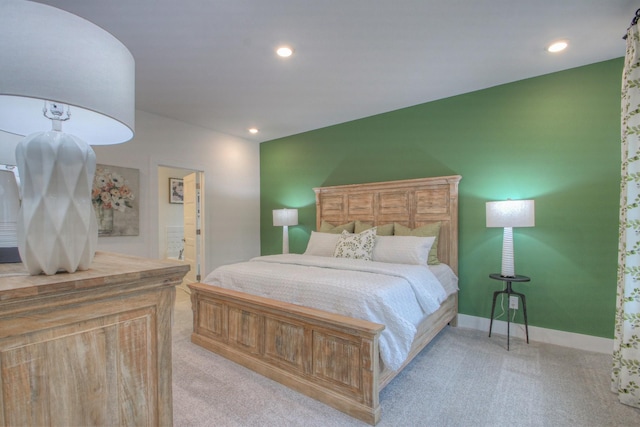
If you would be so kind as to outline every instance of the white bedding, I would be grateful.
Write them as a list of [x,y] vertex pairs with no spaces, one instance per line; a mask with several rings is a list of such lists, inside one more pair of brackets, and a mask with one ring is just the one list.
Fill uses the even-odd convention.
[[[419,322],[427,315],[435,311],[448,296],[457,291],[457,278],[447,266],[437,266],[433,272],[425,265],[396,264],[350,259],[292,254],[257,257],[247,262],[223,266],[210,273],[203,282],[208,284],[336,313],[386,325],[379,341],[382,361],[387,368],[397,371],[407,357]],[[446,282],[445,287],[441,284],[436,275]]]

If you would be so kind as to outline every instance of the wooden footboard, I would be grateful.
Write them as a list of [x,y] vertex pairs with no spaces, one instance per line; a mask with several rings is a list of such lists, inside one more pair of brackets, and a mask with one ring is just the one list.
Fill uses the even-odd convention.
[[276,381],[370,424],[376,424],[380,417],[378,390],[379,359],[378,354],[378,337],[385,326],[369,322],[208,285],[190,284],[194,322],[193,342]]
[[[383,325],[305,307],[203,284],[191,284],[191,299],[194,316],[192,342],[206,348],[248,368],[363,421],[374,425],[380,420],[379,392],[397,373],[381,374],[378,341]],[[455,316],[458,308],[454,298],[446,307],[435,313],[433,324],[421,332],[419,342],[414,343],[412,357],[440,330]]]

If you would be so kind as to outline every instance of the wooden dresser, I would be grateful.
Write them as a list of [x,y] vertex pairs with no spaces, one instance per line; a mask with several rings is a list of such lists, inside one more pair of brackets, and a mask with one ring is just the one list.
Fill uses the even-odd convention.
[[89,270],[71,274],[63,273],[52,276],[27,276],[22,264],[0,264],[0,426],[107,426],[172,426],[172,324],[175,289],[189,269],[188,265],[178,261],[153,260],[98,251]]

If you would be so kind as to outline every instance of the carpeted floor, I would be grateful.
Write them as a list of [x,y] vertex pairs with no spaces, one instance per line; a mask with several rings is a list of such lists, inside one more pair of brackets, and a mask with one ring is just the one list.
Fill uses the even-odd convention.
[[[611,356],[550,345],[511,339],[511,351],[506,352],[506,337],[494,335],[490,338],[482,331],[448,327],[397,377],[381,393],[382,419],[378,426],[592,426],[640,426],[640,410],[620,404],[614,394],[609,391]],[[192,314],[188,294],[180,287],[177,292],[173,339],[174,426],[305,426],[362,426],[366,424],[220,357],[191,343]]]

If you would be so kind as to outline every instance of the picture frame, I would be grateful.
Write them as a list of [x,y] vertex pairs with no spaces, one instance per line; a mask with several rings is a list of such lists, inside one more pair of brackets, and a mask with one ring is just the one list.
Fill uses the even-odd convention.
[[138,169],[111,165],[97,164],[92,189],[92,202],[98,224],[98,237],[139,236],[139,202],[140,198],[139,173]]
[[169,178],[169,203],[174,204],[183,204],[184,200],[184,193],[183,178]]

